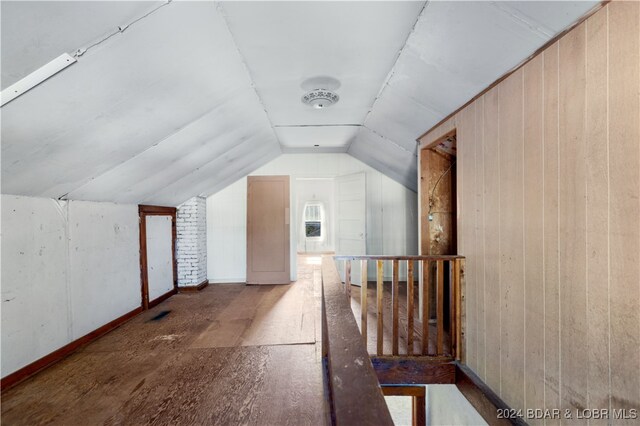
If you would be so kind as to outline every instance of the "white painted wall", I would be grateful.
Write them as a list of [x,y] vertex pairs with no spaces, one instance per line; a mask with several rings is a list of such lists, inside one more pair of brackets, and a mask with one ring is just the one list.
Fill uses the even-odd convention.
[[[364,171],[367,177],[367,254],[417,254],[418,241],[417,208],[417,197],[416,193],[347,154],[284,154],[252,173],[252,175],[290,175],[292,180],[291,191],[291,206],[298,206],[297,178],[329,178]],[[210,282],[244,282],[246,278],[246,177],[207,198],[207,219],[208,277]],[[298,225],[296,219],[297,209],[292,209],[291,241],[298,241]],[[295,280],[296,244],[292,244],[291,256],[292,278]],[[386,274],[390,279],[390,270]],[[371,268],[369,275],[373,273]]]
[[427,425],[459,425],[482,426],[488,424],[453,383],[448,385],[426,385],[426,413]]
[[59,201],[51,199],[1,195],[2,222],[1,321],[2,354],[1,373],[3,377],[140,306],[139,235],[137,206],[77,201]]

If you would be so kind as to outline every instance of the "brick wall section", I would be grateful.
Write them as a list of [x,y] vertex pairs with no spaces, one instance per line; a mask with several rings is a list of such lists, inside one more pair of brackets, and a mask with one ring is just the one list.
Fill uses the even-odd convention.
[[194,197],[178,207],[177,214],[177,260],[178,286],[194,286],[199,284],[207,279],[207,257],[206,234],[206,198],[202,197]]

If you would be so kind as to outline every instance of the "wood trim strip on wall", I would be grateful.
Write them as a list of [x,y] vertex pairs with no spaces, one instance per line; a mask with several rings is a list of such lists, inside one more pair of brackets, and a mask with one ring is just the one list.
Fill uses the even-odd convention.
[[139,314],[144,311],[142,307],[137,308],[106,324],[82,337],[71,342],[49,354],[14,372],[1,379],[0,387],[3,392],[50,366],[62,360],[84,346],[96,340],[111,331],[122,325]]
[[188,293],[197,292],[202,290],[206,287],[207,287],[209,283],[208,279],[207,279],[198,284],[199,285],[186,286],[182,286],[178,287],[178,292],[181,293]]
[[[445,117],[422,134],[416,140],[419,145],[425,137],[430,133],[435,130],[454,117],[478,99],[517,71],[524,67],[528,63],[579,25],[581,24],[598,11],[613,0],[602,0],[599,4],[594,7],[582,17],[570,26],[558,34],[548,41],[522,62],[520,63],[500,77],[472,98],[467,102]],[[438,137],[439,141],[443,137]]]

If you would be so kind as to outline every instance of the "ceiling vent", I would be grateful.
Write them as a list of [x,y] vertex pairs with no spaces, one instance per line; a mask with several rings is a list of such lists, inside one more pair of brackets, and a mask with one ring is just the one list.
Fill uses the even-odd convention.
[[315,89],[308,92],[302,97],[301,101],[305,104],[317,109],[322,109],[330,106],[334,104],[340,100],[339,96],[335,93],[329,90],[325,89]]

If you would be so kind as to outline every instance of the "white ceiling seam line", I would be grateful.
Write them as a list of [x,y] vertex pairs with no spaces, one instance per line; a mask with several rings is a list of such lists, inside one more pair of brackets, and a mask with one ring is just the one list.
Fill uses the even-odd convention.
[[[542,39],[546,41],[553,37],[555,32],[551,29],[543,26],[534,19],[530,18],[523,14],[499,2],[490,2],[491,5],[499,10],[514,21],[524,26]],[[529,19],[535,23],[530,22]]]
[[255,81],[244,56],[240,50],[235,36],[231,30],[227,17],[220,2],[216,2],[216,10],[220,15],[228,32],[240,59],[241,62],[249,79],[252,88],[255,92],[259,102],[263,110],[270,125],[275,138],[279,145],[281,153],[283,146],[277,134],[275,131],[273,122],[268,112],[265,104],[261,96],[256,87]]
[[143,150],[132,156],[107,169],[92,177],[87,181],[78,187],[74,188],[58,198],[59,199],[65,199],[64,197],[71,193],[81,190],[88,185],[89,185],[96,179],[115,170],[129,162],[137,158],[142,156],[162,143],[175,136],[181,132],[194,125],[210,114],[221,108],[239,92],[245,89],[239,89],[233,91],[215,106],[179,128],[163,137],[153,144],[148,146]]
[[[426,0],[415,21],[396,57],[394,62],[391,68],[379,90],[374,99],[374,100],[366,114],[363,121],[363,126],[367,120],[377,101],[381,95],[384,89],[388,84],[389,81],[393,76],[399,60],[407,46],[408,42],[411,37],[415,32],[416,28],[425,12],[431,0]],[[346,147],[348,151],[353,141],[352,139]]]
[[73,53],[73,57],[77,59],[82,56],[88,51],[93,48],[105,42],[111,38],[116,35],[121,34],[131,26],[148,17],[159,10],[161,8],[166,6],[174,0],[166,0],[164,3],[158,6],[144,15],[137,18],[127,24],[117,26],[117,30],[84,48],[79,48]]
[[365,128],[370,131],[377,136],[385,141],[394,145],[404,151],[409,153],[414,156],[417,157],[417,156],[416,152],[411,151],[395,142],[392,140],[386,137],[375,130],[365,125],[361,127]]

